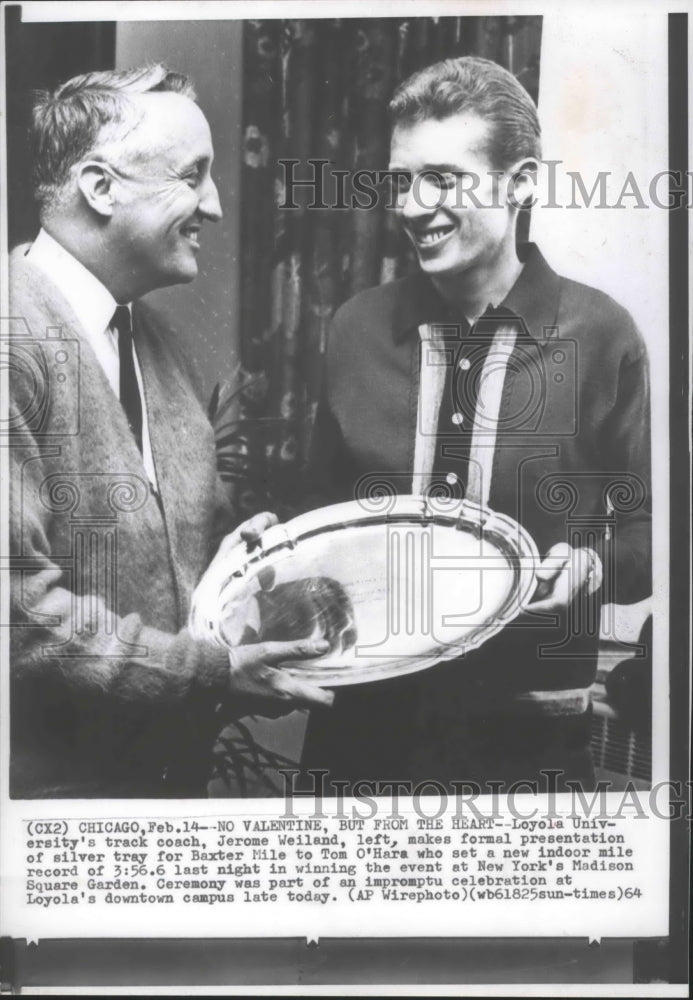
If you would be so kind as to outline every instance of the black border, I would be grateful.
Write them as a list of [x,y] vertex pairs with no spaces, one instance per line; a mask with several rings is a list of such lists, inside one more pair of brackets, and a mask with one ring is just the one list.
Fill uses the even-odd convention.
[[[670,721],[670,777],[688,788],[688,816],[691,812],[690,779],[690,719],[689,714],[691,673],[690,617],[691,599],[690,554],[690,515],[691,507],[690,464],[681,459],[689,454],[690,388],[688,381],[690,348],[689,329],[689,276],[688,209],[683,205],[670,212],[669,222],[670,312],[670,506],[671,527],[670,546],[670,695],[672,709]],[[670,929],[667,968],[669,983],[689,982],[690,848],[688,821],[682,816],[671,822]],[[686,12],[669,14],[669,168],[687,178],[689,150],[688,87],[688,38],[689,16]]]

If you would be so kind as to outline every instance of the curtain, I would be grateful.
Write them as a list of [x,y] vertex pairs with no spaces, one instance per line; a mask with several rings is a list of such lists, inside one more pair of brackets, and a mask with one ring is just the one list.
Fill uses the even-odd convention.
[[[445,57],[473,54],[493,59],[513,71],[537,100],[541,17],[451,17],[322,20],[254,20],[244,22],[243,154],[241,240],[242,250],[240,362],[236,383],[214,394],[213,410],[222,476],[231,484],[238,518],[269,507],[285,518],[300,490],[317,402],[326,332],[335,309],[355,292],[402,275],[413,264],[382,196],[375,207],[351,207],[351,191],[340,199],[331,171],[387,170],[389,146],[387,104],[396,85],[418,68]],[[307,179],[322,175],[325,189],[310,207],[314,189],[292,186],[292,179]],[[310,159],[329,161],[322,173],[308,163]],[[297,161],[289,173],[280,161]]]
[[[458,17],[319,20],[256,20],[244,22],[240,344],[237,379],[216,389],[210,411],[216,427],[220,471],[232,490],[238,520],[266,508],[286,519],[300,493],[318,397],[326,335],[334,309],[360,290],[398,277],[414,264],[383,199],[373,208],[352,208],[347,184],[341,208],[336,186],[326,182],[332,171],[387,170],[390,155],[386,107],[396,85],[417,69],[448,56],[472,54],[496,60],[516,74],[537,100],[541,17]],[[282,795],[284,786],[278,769],[295,766],[301,751],[306,714],[294,713],[281,721],[250,719],[228,725],[219,736],[210,791],[214,797]],[[312,178],[311,159],[327,161],[322,203],[328,207],[311,207],[311,189],[291,187],[281,161],[294,161],[294,178]]]

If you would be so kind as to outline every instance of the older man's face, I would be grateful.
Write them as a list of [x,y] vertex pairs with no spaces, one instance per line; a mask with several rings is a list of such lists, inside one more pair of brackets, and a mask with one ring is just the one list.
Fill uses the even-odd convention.
[[476,267],[491,267],[505,241],[514,239],[514,217],[500,181],[499,171],[495,171],[487,153],[489,133],[488,123],[475,114],[459,113],[442,120],[431,119],[396,127],[392,136],[390,170],[408,172],[410,176],[399,184],[397,212],[404,229],[414,246],[421,268],[434,279],[458,276]]
[[136,98],[143,115],[138,125],[114,147],[113,213],[109,226],[109,237],[128,262],[139,295],[155,288],[193,280],[198,272],[197,259],[204,220],[217,221],[222,215],[217,191],[211,176],[213,149],[209,126],[199,107],[190,99],[174,93],[153,93]]

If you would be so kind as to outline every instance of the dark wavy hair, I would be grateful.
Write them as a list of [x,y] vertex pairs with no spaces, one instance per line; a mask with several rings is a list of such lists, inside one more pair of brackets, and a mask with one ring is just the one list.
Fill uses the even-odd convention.
[[514,163],[526,158],[541,159],[541,131],[536,107],[532,99],[513,74],[495,62],[477,57],[459,57],[435,63],[415,73],[397,87],[389,106],[392,127],[410,125],[429,119],[442,120],[462,112],[474,113],[492,124],[488,153],[495,168],[504,170]]

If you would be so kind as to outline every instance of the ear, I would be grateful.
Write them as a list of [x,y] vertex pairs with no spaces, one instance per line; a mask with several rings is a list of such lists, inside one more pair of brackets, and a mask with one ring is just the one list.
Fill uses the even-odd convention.
[[511,166],[507,172],[508,179],[506,193],[507,200],[511,207],[517,209],[528,208],[536,203],[536,189],[539,165],[537,160],[533,158],[526,158]]
[[104,164],[98,161],[85,161],[77,167],[77,183],[83,199],[92,210],[103,217],[110,217],[113,212],[113,196],[112,187],[113,179]]

